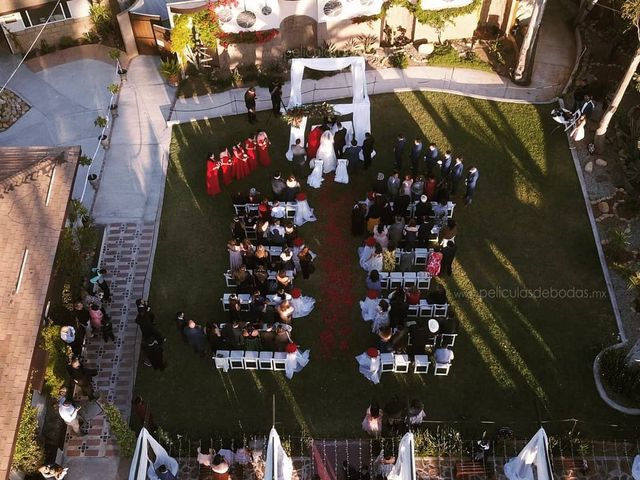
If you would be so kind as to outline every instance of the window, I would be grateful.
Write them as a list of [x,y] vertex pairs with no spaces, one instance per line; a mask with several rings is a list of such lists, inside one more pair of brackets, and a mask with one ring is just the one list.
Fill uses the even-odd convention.
[[46,4],[33,8],[27,10],[27,15],[30,21],[31,26],[34,26],[44,24],[51,14],[50,22],[63,20],[67,18],[60,4],[56,8],[56,2],[51,2],[53,3]]

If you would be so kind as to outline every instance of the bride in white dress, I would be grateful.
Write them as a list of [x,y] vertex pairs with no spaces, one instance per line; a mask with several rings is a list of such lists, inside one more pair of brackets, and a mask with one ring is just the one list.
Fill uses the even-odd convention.
[[311,174],[307,179],[308,185],[314,188],[320,188],[323,181],[323,160],[316,158],[313,162],[313,170]]
[[306,194],[300,193],[296,198],[296,212],[294,218],[294,223],[296,226],[300,226],[307,222],[314,222],[317,220],[314,214],[314,209],[310,208],[310,207],[306,198]]
[[316,154],[316,159],[321,159],[324,163],[324,173],[328,173],[336,170],[337,164],[337,160],[334,148],[334,142],[333,135],[329,129],[322,134],[318,150]]
[[349,161],[346,159],[337,159],[337,167],[334,181],[338,183],[349,184],[349,177],[347,168]]
[[293,318],[300,318],[308,315],[314,309],[315,303],[315,298],[307,296],[303,296],[301,290],[298,288],[294,288],[292,291],[292,298],[290,302],[293,307],[294,307]]

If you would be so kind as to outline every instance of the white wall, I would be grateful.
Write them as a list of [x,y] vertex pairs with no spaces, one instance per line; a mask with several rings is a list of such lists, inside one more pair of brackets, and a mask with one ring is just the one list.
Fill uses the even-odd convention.
[[4,16],[0,16],[0,21],[8,31],[12,32],[21,31],[25,29],[25,26],[19,13],[12,13]]

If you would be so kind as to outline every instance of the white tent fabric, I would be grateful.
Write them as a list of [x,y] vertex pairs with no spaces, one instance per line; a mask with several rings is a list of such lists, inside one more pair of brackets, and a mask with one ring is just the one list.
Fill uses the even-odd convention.
[[[367,89],[365,69],[365,61],[363,57],[345,57],[343,58],[313,58],[309,59],[301,58],[293,59],[291,65],[291,87],[288,108],[302,105],[302,81],[304,69],[308,67],[316,70],[325,71],[341,70],[350,66],[352,74],[352,85],[353,91],[352,104],[343,104],[333,105],[340,115],[353,114],[353,123],[354,137],[359,144],[363,143],[365,133],[370,132],[371,127],[370,120],[370,104]],[[306,125],[306,117],[300,127],[291,127],[290,140],[290,145],[294,144],[296,138],[304,138],[304,129]],[[290,147],[286,156],[290,161],[292,156]]]
[[632,469],[632,476],[634,480],[640,480],[640,455],[636,455],[633,462]]
[[[154,469],[164,465],[175,475],[177,475],[179,467],[178,463],[174,458],[170,457],[166,450],[153,438],[146,428],[142,428],[137,440],[136,447],[132,461],[128,479],[131,480],[156,480],[158,477]],[[149,446],[155,455],[155,460],[153,463],[149,458]]]
[[291,380],[294,374],[299,372],[308,364],[309,360],[309,350],[302,352],[297,349],[295,353],[288,353],[285,362],[285,373],[287,378]]
[[402,438],[399,446],[397,460],[387,478],[389,480],[416,480],[414,449],[414,438],[412,432],[407,432]]
[[[548,455],[548,439],[544,429],[540,428],[534,436],[529,442],[521,451],[518,456],[508,461],[504,466],[504,472],[509,480],[553,480],[553,475]],[[532,467],[534,464],[536,468],[535,475]]]
[[272,427],[269,436],[267,448],[267,455],[265,469],[264,480],[291,480],[293,475],[293,464],[291,458],[287,456],[287,455],[283,448],[277,431]]

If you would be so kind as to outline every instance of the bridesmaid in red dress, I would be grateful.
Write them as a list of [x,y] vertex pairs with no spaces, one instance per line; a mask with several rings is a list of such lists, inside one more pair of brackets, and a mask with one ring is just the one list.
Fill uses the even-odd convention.
[[269,147],[270,143],[267,134],[263,131],[259,131],[256,138],[257,142],[257,155],[258,161],[263,167],[267,167],[271,164],[271,159],[269,151]]
[[233,164],[232,168],[233,172],[233,177],[238,180],[240,180],[246,176],[246,171],[242,164],[247,162],[244,162],[242,158],[246,155],[240,141],[234,146],[232,147],[233,157]]
[[206,182],[207,194],[210,196],[215,196],[221,192],[218,173],[220,168],[220,162],[218,162],[212,153],[207,160],[206,178]]
[[323,126],[318,126],[311,130],[308,136],[307,141],[307,158],[309,159],[316,158],[316,154],[318,149],[320,145],[320,139],[325,130],[321,127]]
[[253,136],[246,139],[244,143],[244,148],[246,153],[248,157],[248,162],[250,170],[251,171],[255,170],[258,166],[257,154],[256,149],[256,141],[254,136]]
[[222,178],[224,185],[228,185],[232,182],[233,178],[233,171],[232,167],[233,163],[228,150],[226,148],[220,152],[219,156],[219,160],[221,164]]

